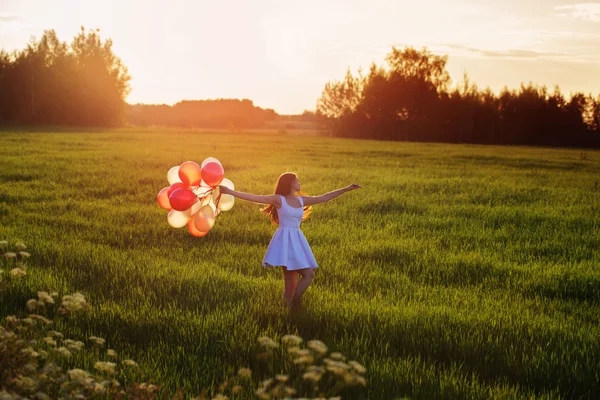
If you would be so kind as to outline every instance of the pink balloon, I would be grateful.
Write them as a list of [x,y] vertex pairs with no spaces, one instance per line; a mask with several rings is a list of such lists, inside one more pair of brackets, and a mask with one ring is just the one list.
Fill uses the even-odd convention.
[[168,187],[164,187],[166,188],[161,189],[157,196],[157,201],[160,207],[167,210],[171,210],[172,208],[169,201],[168,192],[170,188]]
[[187,161],[182,163],[179,169],[178,175],[182,182],[190,186],[199,186],[201,179],[201,170],[200,166],[196,163],[192,161]]
[[193,206],[197,199],[193,192],[190,189],[177,189],[171,193],[169,197],[169,201],[172,208],[178,211],[183,211],[187,210]]
[[208,185],[212,187],[216,187],[220,184],[224,177],[224,170],[221,164],[214,162],[209,162],[202,167],[201,174],[202,180]]

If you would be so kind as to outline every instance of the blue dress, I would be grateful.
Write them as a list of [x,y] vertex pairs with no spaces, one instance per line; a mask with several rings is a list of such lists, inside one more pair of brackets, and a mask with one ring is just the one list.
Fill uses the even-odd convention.
[[304,214],[303,208],[304,204],[302,197],[297,197],[301,205],[300,208],[289,206],[284,196],[281,196],[281,207],[277,210],[279,221],[279,225],[270,242],[263,260],[262,266],[267,267],[283,266],[290,270],[296,270],[308,268],[317,268],[318,266],[310,247],[305,237],[300,229],[300,224]]

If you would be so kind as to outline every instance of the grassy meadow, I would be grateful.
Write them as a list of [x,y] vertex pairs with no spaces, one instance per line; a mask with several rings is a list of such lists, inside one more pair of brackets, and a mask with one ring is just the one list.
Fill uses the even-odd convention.
[[[276,338],[288,333],[319,340],[366,366],[368,386],[344,393],[344,398],[392,399],[407,396],[417,399],[558,398],[598,398],[600,389],[600,151],[538,148],[379,142],[284,134],[120,130],[82,133],[0,132],[0,240],[23,241],[31,254],[27,276],[0,294],[0,318],[25,312],[24,303],[39,290],[85,293],[93,308],[87,313],[61,322],[60,330],[81,341],[92,335],[107,339],[107,346],[140,363],[157,384],[172,392],[181,387],[190,395],[213,389],[240,367],[256,368],[256,338],[265,335]],[[220,214],[210,234],[200,239],[167,224],[167,212],[156,204],[156,194],[167,185],[167,169],[190,159],[199,163],[208,156],[219,158],[238,191],[271,194],[278,176],[285,171],[297,172],[304,192],[319,194],[358,182],[362,188],[315,207],[310,218],[301,225],[320,266],[299,313],[290,315],[280,302],[283,285],[281,272],[260,267],[261,261],[275,227],[259,211],[260,206],[237,199],[233,210]],[[275,363],[269,366],[275,374],[283,366]]]

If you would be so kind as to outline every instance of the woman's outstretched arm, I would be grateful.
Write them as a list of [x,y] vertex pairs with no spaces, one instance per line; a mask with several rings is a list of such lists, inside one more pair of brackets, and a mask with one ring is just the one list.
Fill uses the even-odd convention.
[[273,205],[278,206],[281,200],[279,195],[266,195],[266,196],[247,193],[232,190],[224,186],[219,185],[220,193],[225,194],[229,194],[237,198],[248,201],[260,204],[269,204]]
[[357,184],[352,184],[352,185],[329,192],[319,196],[303,196],[304,204],[306,206],[314,205],[326,202],[346,192],[360,188],[362,187]]

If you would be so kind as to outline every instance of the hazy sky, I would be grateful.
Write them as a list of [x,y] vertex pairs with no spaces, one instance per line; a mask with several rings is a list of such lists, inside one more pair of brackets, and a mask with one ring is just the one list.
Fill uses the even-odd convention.
[[299,113],[306,109],[313,109],[326,81],[342,78],[347,68],[368,67],[374,61],[381,65],[392,46],[427,47],[435,53],[449,55],[448,69],[455,84],[460,80],[464,71],[482,88],[488,86],[496,91],[505,85],[515,87],[530,81],[552,87],[557,83],[565,94],[575,91],[600,93],[600,3],[586,3],[564,0],[405,0],[210,0],[51,0],[0,0],[0,47],[7,49],[23,49],[32,35],[39,38],[45,29],[55,29],[62,40],[70,42],[81,26],[100,29],[102,36],[113,38],[115,52],[128,67],[133,80],[129,102],[162,103],[172,104],[183,99],[230,98],[249,98],[258,106],[275,109],[278,113]]

